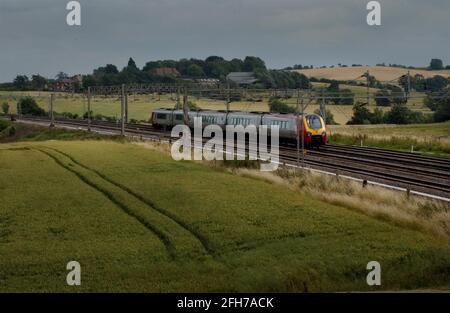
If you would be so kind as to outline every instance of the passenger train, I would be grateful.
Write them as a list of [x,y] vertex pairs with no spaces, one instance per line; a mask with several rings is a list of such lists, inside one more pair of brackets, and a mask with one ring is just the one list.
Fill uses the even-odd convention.
[[[327,139],[326,126],[321,116],[316,114],[304,114],[303,118],[293,114],[283,114],[254,112],[226,111],[201,110],[199,111],[189,111],[188,115],[189,119],[189,127],[194,128],[194,117],[201,117],[203,127],[213,124],[218,125],[224,129],[226,125],[241,125],[245,127],[249,125],[254,125],[258,128],[261,124],[269,127],[273,125],[279,125],[279,130],[280,140],[289,141],[297,141],[297,132],[301,133],[301,125],[298,121],[303,120],[305,145],[312,147],[318,147],[327,143]],[[158,109],[153,111],[151,118],[151,122],[154,127],[171,129],[174,125],[184,124],[184,117],[183,110]]]

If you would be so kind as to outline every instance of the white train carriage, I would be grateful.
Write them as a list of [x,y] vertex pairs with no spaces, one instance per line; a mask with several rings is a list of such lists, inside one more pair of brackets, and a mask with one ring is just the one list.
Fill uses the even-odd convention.
[[224,129],[226,125],[227,117],[227,113],[223,111],[213,111],[206,110],[204,111],[199,111],[197,116],[202,118],[202,126],[205,127],[209,125],[217,125]]
[[261,125],[261,116],[262,115],[258,114],[243,112],[230,112],[227,117],[227,125],[242,125],[244,128],[250,125],[254,125],[258,130],[259,125]]
[[279,126],[279,137],[290,140],[292,139],[296,140],[297,136],[297,116],[290,114],[264,114],[262,117],[262,125],[266,125],[270,131],[270,126]]
[[153,126],[158,128],[169,127],[173,126],[173,110],[169,109],[158,109],[153,111],[151,118],[151,122]]
[[[172,124],[169,126],[182,125],[184,124],[184,114],[183,110],[173,110],[172,114],[173,114],[172,120]],[[188,114],[189,127],[193,128],[194,126],[194,118],[198,116],[198,112],[196,111],[189,111]]]

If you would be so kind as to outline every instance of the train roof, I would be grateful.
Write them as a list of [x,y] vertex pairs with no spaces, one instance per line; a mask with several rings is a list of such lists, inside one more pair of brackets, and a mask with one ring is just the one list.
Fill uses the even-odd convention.
[[[275,117],[284,118],[295,118],[297,114],[289,113],[277,113],[269,112],[253,111],[247,112],[249,111],[243,111],[231,110],[227,113],[231,114],[236,114],[247,115],[256,114]],[[198,109],[200,110],[191,110],[188,112],[194,112],[203,113],[201,112],[216,114],[225,113],[228,111],[224,110]],[[168,112],[166,111],[175,112],[183,112],[183,110],[181,109],[159,108],[160,109],[155,109],[154,112],[157,111],[163,111]],[[318,114],[312,113],[304,112],[304,115],[316,115]],[[298,115],[301,116],[300,112]]]

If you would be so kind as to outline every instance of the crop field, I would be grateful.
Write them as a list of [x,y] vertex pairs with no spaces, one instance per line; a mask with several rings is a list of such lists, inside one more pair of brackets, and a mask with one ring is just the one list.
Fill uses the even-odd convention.
[[[379,220],[345,207],[322,202],[305,193],[296,192],[260,179],[237,176],[228,171],[192,162],[175,162],[164,152],[141,144],[103,140],[81,141],[41,141],[0,144],[0,287],[0,291],[93,291],[184,292],[215,291],[246,292],[384,290],[431,288],[449,289],[450,243],[448,237],[434,236]],[[75,289],[66,285],[66,264],[73,259],[81,263],[83,284]],[[367,263],[375,259],[382,264],[382,286],[376,289],[366,285]]]
[[296,70],[297,72],[302,73],[309,77],[324,78],[338,80],[359,80],[363,81],[366,79],[359,77],[369,70],[370,74],[380,81],[391,81],[397,79],[403,75],[406,75],[410,70],[410,75],[414,76],[417,74],[423,75],[425,78],[429,78],[438,75],[446,77],[450,77],[450,70],[442,70],[432,71],[412,69],[407,69],[394,67],[372,66],[359,66],[355,67],[340,67],[328,68],[308,69]]
[[[128,97],[129,115],[129,119],[133,119],[139,121],[148,121],[153,110],[160,108],[174,108],[176,104],[176,94],[164,94],[160,96],[156,95],[132,95]],[[59,113],[68,112],[82,116],[87,110],[87,104],[86,99],[82,95],[76,94],[59,93],[55,95],[54,106],[54,111]],[[0,103],[7,102],[10,106],[12,113],[16,113],[17,103],[21,97],[28,96],[33,97],[42,108],[47,111],[49,110],[49,101],[50,93],[46,92],[0,92]],[[119,97],[114,97],[94,96],[91,101],[92,109],[94,115],[99,114],[112,117],[120,118],[120,101]],[[250,99],[232,102],[230,105],[231,110],[265,112],[269,112],[269,97],[266,95],[257,101]],[[351,105],[327,105],[327,109],[331,111],[334,116],[335,121],[339,124],[344,125],[350,120],[353,114]],[[203,97],[197,97],[191,96],[188,100],[195,103],[198,107],[203,109],[222,110],[226,109],[225,101],[210,99]],[[432,113],[423,103],[422,98],[412,98],[408,103],[409,108],[413,110],[425,113]],[[352,90],[359,99],[358,100],[365,101],[366,88],[357,86],[353,86],[341,85],[341,88],[348,88]],[[313,102],[306,107],[306,111],[311,113],[319,109],[319,103]],[[295,108],[297,100],[295,97],[284,100],[283,101]],[[328,85],[320,83],[313,83],[313,88],[317,89]],[[372,111],[377,107],[372,99],[368,107]],[[374,88],[370,88],[370,94],[372,95],[378,90]],[[390,109],[383,106],[381,109],[385,111]],[[422,96],[418,94],[415,96]]]

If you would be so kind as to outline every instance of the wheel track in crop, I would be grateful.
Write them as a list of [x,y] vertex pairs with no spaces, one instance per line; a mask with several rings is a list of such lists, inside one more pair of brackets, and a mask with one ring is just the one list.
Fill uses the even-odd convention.
[[[127,187],[112,180],[100,172],[89,167],[76,160],[68,154],[53,148],[43,146],[35,149],[51,158],[61,167],[74,174],[83,182],[101,193],[128,215],[132,217],[159,238],[164,245],[169,255],[172,259],[176,259],[181,253],[192,255],[192,251],[182,251],[181,246],[185,246],[185,240],[190,241],[194,246],[200,246],[197,252],[208,255],[213,256],[213,252],[209,247],[206,239],[189,225],[182,221],[172,214],[161,208],[152,201],[134,192]],[[136,203],[135,208],[116,194],[122,192],[130,198],[130,202]],[[136,211],[136,206],[141,207],[145,207],[149,211],[141,212]],[[160,221],[161,223],[150,222],[151,219]],[[58,157],[67,158],[66,163]],[[81,167],[76,170],[76,166]],[[112,189],[117,188],[116,192]],[[97,179],[100,183],[94,181]],[[109,183],[111,188],[108,188]]]

